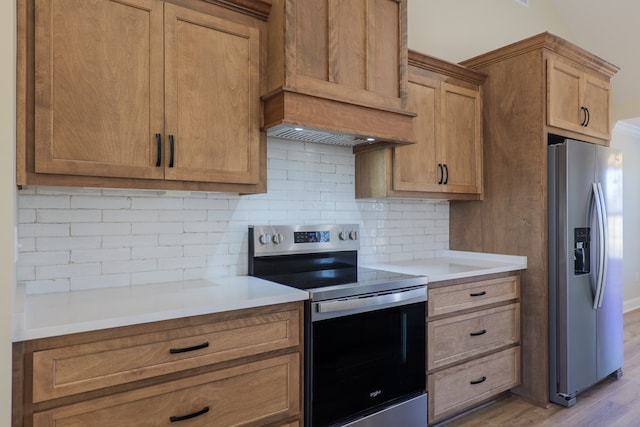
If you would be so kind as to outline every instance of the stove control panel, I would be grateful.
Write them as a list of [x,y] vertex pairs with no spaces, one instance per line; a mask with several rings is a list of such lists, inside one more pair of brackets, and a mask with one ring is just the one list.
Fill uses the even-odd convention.
[[356,223],[346,225],[309,225],[287,226],[249,226],[249,235],[250,251],[254,256],[331,251],[354,250],[359,250],[359,227]]

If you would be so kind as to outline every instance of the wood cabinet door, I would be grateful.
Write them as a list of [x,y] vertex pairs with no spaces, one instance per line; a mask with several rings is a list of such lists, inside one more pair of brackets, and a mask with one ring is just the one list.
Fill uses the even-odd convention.
[[89,2],[84,0],[35,0],[35,171],[41,173],[158,179],[164,176],[162,168],[156,166],[158,152],[155,135],[163,130],[163,2],[158,0],[98,0]]
[[610,105],[610,83],[592,76],[586,74],[584,80],[584,104],[588,111],[588,122],[583,132],[596,137],[608,140],[611,138]]
[[440,152],[439,158],[444,165],[444,186],[443,191],[449,193],[463,193],[480,194],[482,190],[482,122],[480,92],[446,83],[442,83],[441,113]]
[[250,184],[259,182],[260,124],[259,64],[259,29],[222,19],[197,11],[166,3],[165,8],[165,61],[166,65],[165,90],[166,137],[165,146],[165,179],[191,181]]
[[440,81],[421,76],[416,76],[409,82],[408,91],[408,108],[416,113],[413,123],[414,135],[416,140],[415,144],[394,148],[393,159],[393,190],[403,191],[440,192],[441,188],[439,182],[442,178],[443,169],[437,165],[439,156],[436,130],[439,125],[440,91]]
[[610,83],[604,80],[583,72],[575,67],[550,59],[548,63],[548,102],[548,125],[607,140],[610,139],[611,126],[610,119]]
[[547,121],[548,125],[573,131],[583,133],[584,129],[581,124],[586,118],[581,99],[581,89],[583,74],[580,70],[564,63],[549,59],[547,63]]

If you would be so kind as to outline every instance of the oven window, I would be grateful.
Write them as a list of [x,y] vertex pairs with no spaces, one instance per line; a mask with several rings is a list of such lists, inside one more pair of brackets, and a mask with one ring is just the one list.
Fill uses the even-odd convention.
[[425,302],[330,319],[312,322],[312,418],[314,427],[328,426],[340,420],[376,410],[404,396],[425,391]]

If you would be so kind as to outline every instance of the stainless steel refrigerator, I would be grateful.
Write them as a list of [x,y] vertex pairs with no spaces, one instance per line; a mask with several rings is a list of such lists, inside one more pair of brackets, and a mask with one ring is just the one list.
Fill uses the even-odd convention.
[[580,392],[610,376],[617,379],[622,375],[623,353],[622,196],[622,154],[616,150],[580,141],[550,137],[548,150],[549,222],[549,271],[550,401],[565,406],[572,406]]

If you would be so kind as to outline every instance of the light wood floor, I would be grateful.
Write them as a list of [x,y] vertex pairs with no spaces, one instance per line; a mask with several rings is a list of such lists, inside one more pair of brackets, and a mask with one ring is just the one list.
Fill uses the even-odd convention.
[[533,405],[514,396],[508,397],[447,424],[446,427],[518,427],[522,426],[565,427],[640,427],[640,309],[625,314],[625,337],[623,375],[619,380],[606,380],[589,390],[578,395],[576,404],[570,408],[564,408],[554,404],[547,409]]

